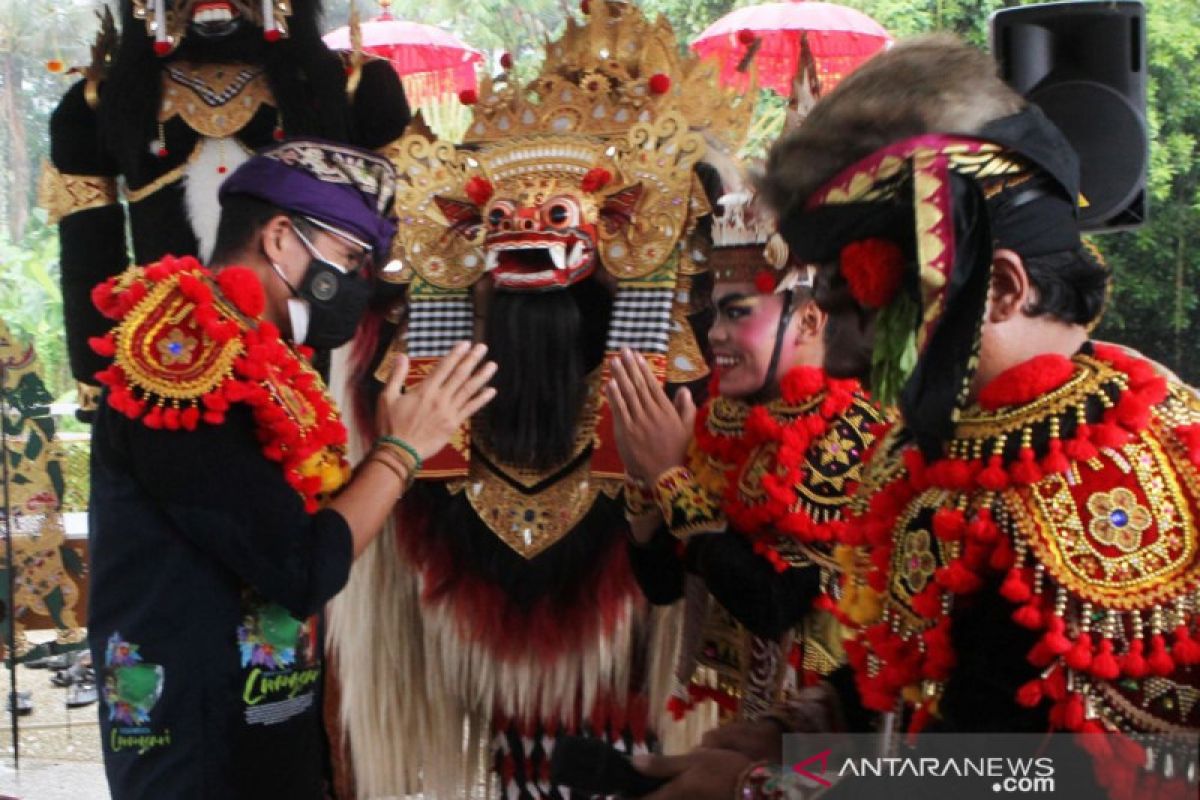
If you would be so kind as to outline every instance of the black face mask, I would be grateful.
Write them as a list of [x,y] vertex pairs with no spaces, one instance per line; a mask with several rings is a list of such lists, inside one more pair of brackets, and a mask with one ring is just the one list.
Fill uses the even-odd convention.
[[372,285],[362,271],[347,272],[323,257],[306,236],[297,229],[292,228],[312,256],[298,288],[293,286],[280,267],[272,262],[277,275],[287,285],[293,296],[307,305],[309,318],[306,333],[301,343],[318,350],[333,350],[352,339],[367,309],[372,293]]
[[312,258],[298,289],[293,288],[293,294],[308,304],[310,316],[304,343],[318,350],[332,350],[350,341],[365,313],[372,293],[371,283],[365,276],[355,273],[347,274],[321,259]]

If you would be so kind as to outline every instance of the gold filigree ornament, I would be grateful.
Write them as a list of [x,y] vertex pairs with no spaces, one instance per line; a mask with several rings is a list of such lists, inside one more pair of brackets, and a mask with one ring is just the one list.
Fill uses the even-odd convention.
[[620,491],[621,481],[601,478],[591,474],[589,464],[585,461],[546,488],[536,489],[515,484],[482,459],[472,459],[468,479],[451,483],[452,492],[463,492],[477,514],[498,538],[523,558],[532,559],[561,540],[568,533],[575,528],[592,507],[600,494],[615,498]]
[[1128,554],[1140,548],[1143,531],[1151,526],[1153,519],[1149,511],[1139,503],[1133,493],[1124,487],[1119,487],[1109,492],[1097,492],[1087,500],[1087,509],[1093,516],[1089,523],[1089,530],[1092,536],[1102,544],[1113,546]]
[[[612,143],[599,138],[555,135],[522,138],[472,152],[418,135],[405,137],[389,152],[399,175],[397,206],[400,223],[393,255],[428,283],[441,289],[465,289],[488,271],[484,226],[448,216],[446,199],[461,208],[471,204],[467,183],[478,177],[494,187],[494,197],[533,205],[560,192],[580,198],[585,218],[594,221],[605,203],[631,203],[628,224],[597,224],[597,244],[602,265],[619,280],[634,280],[651,274],[666,262],[694,220],[692,194],[695,187],[692,169],[706,148],[702,136],[689,131],[686,120],[675,113],[657,122],[633,125],[622,142]],[[599,192],[583,191],[584,176],[597,167],[613,175],[612,187]],[[477,207],[480,217],[487,206]]]
[[74,175],[62,173],[47,160],[43,163],[39,184],[38,203],[47,213],[49,222],[53,224],[72,214],[118,203],[118,193],[116,180],[109,176]]
[[902,574],[914,594],[922,591],[933,576],[937,565],[931,549],[931,536],[927,530],[919,529],[908,534],[904,540],[901,558]]
[[165,123],[178,115],[191,128],[202,135],[217,138],[229,137],[245,128],[263,105],[272,105],[274,101],[263,67],[244,64],[207,63],[203,64],[169,64],[163,71],[162,101],[159,109],[158,122]]
[[[473,105],[473,117],[461,147],[431,139],[427,133],[412,133],[388,150],[402,182],[396,204],[401,223],[392,254],[426,283],[443,290],[463,290],[484,275],[489,266],[485,243],[488,215],[501,201],[531,210],[560,191],[580,206],[582,224],[595,225],[599,263],[621,281],[639,280],[656,272],[679,253],[679,245],[710,209],[693,170],[711,141],[721,148],[738,143],[750,124],[756,95],[719,87],[716,67],[679,53],[673,31],[663,17],[651,23],[632,3],[595,2],[584,24],[570,20],[560,40],[548,44],[541,74],[526,84],[484,78]],[[685,253],[677,269],[697,272]],[[584,178],[597,170],[605,175],[599,183]]]
[[480,86],[474,117],[466,133],[467,142],[482,143],[507,140],[515,136],[549,134],[579,134],[609,137],[624,135],[633,124],[650,122],[675,112],[684,116],[695,130],[704,130],[715,145],[728,152],[736,152],[745,141],[753,116],[757,93],[718,85],[719,63],[680,53],[675,33],[663,15],[651,22],[632,2],[592,2],[587,18],[582,24],[569,17],[561,39],[548,43],[541,73],[524,87],[506,81],[485,79]]
[[690,189],[694,188],[693,168],[704,152],[705,146],[702,136],[689,131],[684,116],[673,112],[655,123],[646,123],[635,126],[617,153],[627,181],[642,185],[643,194],[629,226],[600,227],[600,248],[604,267],[620,280],[636,279],[650,274],[667,259],[685,232],[689,211]]
[[429,284],[445,290],[465,289],[483,276],[485,269],[482,228],[470,235],[457,235],[437,203],[437,197],[465,196],[465,185],[470,176],[469,158],[478,166],[479,162],[464,151],[460,151],[450,142],[429,139],[420,134],[406,136],[391,146],[386,154],[396,167],[398,176],[396,205],[399,223],[392,256],[407,267],[400,273],[410,280],[413,271]]
[[107,6],[96,12],[101,26],[91,47],[91,63],[82,70],[85,79],[84,90],[85,100],[90,108],[94,110],[99,107],[99,88],[106,77],[115,52],[119,44],[119,37],[111,7]]
[[710,373],[704,358],[702,349],[688,318],[691,305],[690,297],[691,289],[689,276],[681,276],[672,308],[670,326],[670,338],[668,348],[670,355],[667,367],[667,378],[669,382],[683,384],[702,379]]

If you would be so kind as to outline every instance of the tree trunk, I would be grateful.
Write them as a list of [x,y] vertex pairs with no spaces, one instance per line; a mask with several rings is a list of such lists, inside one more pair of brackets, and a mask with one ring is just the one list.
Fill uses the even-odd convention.
[[0,117],[7,130],[8,147],[7,151],[6,224],[10,240],[16,242],[22,240],[29,215],[29,188],[31,184],[31,170],[27,144],[25,113],[22,89],[22,66],[19,56],[10,52],[0,56],[0,79],[4,83],[0,95]]

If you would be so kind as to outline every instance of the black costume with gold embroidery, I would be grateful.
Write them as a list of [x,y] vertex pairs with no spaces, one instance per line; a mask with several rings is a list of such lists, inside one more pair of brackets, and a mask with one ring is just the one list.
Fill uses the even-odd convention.
[[[74,376],[81,384],[81,406],[94,402],[93,374],[106,363],[88,348],[87,338],[103,333],[109,325],[90,304],[89,293],[94,286],[133,263],[150,264],[167,254],[209,256],[218,219],[217,187],[249,154],[286,136],[308,135],[378,150],[401,137],[410,115],[399,79],[386,61],[371,60],[354,69],[324,46],[318,30],[320,0],[293,0],[267,24],[261,17],[262,4],[247,2],[214,3],[232,9],[230,31],[217,36],[192,19],[200,4],[194,0],[168,0],[162,4],[170,20],[159,22],[173,37],[160,58],[147,28],[159,24],[144,0],[124,0],[120,43],[111,27],[100,37],[88,75],[67,92],[50,120],[51,154],[43,175],[42,202],[60,227],[62,278],[69,352]],[[283,36],[266,37],[264,24]],[[126,208],[131,239],[126,241]]]
[[694,262],[689,241],[709,208],[697,171],[708,137],[739,138],[750,122],[754,104],[716,84],[716,66],[682,54],[669,24],[644,16],[632,2],[590,2],[587,17],[569,20],[531,81],[484,79],[461,145],[412,132],[398,146],[397,243],[407,306],[402,324],[387,331],[378,355],[386,372],[400,351],[410,357],[409,384],[418,382],[458,340],[482,339],[496,364],[496,398],[424,466],[398,513],[395,536],[383,536],[365,552],[347,588],[331,606],[331,645],[352,650],[367,637],[395,643],[366,659],[338,660],[342,707],[358,788],[365,795],[459,796],[486,760],[507,798],[559,800],[569,793],[549,779],[549,758],[558,737],[569,732],[597,736],[628,752],[652,746],[645,696],[644,603],[628,564],[620,494],[624,469],[613,440],[611,411],[603,395],[610,357],[626,348],[642,353],[666,381],[691,381],[707,373],[688,319],[692,286],[705,265]]
[[715,397],[700,410],[687,464],[661,476],[656,486],[659,510],[666,524],[646,547],[631,545],[630,556],[638,581],[652,603],[665,604],[689,597],[671,708],[679,717],[699,700],[714,700],[724,712],[755,720],[786,694],[815,677],[827,675],[843,663],[840,629],[824,593],[832,587],[840,570],[829,550],[862,470],[862,459],[874,440],[873,430],[883,417],[853,380],[829,380],[819,368],[797,367],[781,379],[782,398],[758,406],[728,397]]
[[[1085,326],[1097,320],[1108,273],[1082,250],[1077,217],[1079,160],[1059,130],[999,82],[988,57],[947,38],[898,44],[817,105],[805,126],[775,149],[805,167],[787,186],[789,210],[782,228],[797,255],[829,264],[862,307],[878,312],[873,386],[888,385],[898,395],[903,419],[880,443],[843,536],[840,560],[852,565],[840,607],[856,631],[846,645],[858,692],[841,683],[843,707],[862,724],[862,708],[890,715],[907,730],[1103,733],[1077,740],[1094,756],[1090,777],[1114,798],[1195,796],[1196,752],[1187,739],[1147,743],[1139,734],[1196,733],[1200,548],[1194,516],[1200,511],[1200,407],[1192,390],[1164,378],[1153,365],[1114,346],[1087,343],[1070,358],[1054,349],[1084,338]],[[983,343],[1004,338],[1002,301],[1013,272],[1029,280],[1029,303],[1011,312],[1038,319],[1059,336],[1038,353],[1036,326],[1013,333],[1032,357],[975,387]],[[897,75],[928,90],[897,125],[871,104],[901,88]],[[991,116],[944,98],[972,88],[992,96]],[[1005,357],[991,351],[991,369]]]
[[[1200,583],[1196,534],[1200,500],[1200,398],[1189,388],[1162,378],[1151,364],[1110,345],[1094,345],[1073,359],[1042,355],[997,377],[961,417],[943,458],[926,461],[899,427],[885,438],[864,482],[862,525],[856,528],[860,569],[847,585],[843,607],[862,630],[848,649],[864,705],[880,711],[911,707],[910,725],[957,729],[1066,730],[1087,733],[1156,734],[1200,729],[1200,685],[1193,667],[1200,662],[1194,608]],[[1160,747],[1143,748],[1119,737],[1085,737],[1083,745],[1094,752],[1097,779],[1115,796],[1130,798],[1160,785],[1155,772],[1186,776],[1193,754]]]
[[113,798],[324,798],[328,749],[320,723],[323,649],[316,615],[348,578],[352,548],[348,523],[333,510],[315,511],[318,500],[341,485],[349,473],[342,454],[345,432],[317,374],[260,319],[263,292],[254,274],[231,267],[214,276],[192,259],[166,259],[147,268],[132,268],[97,290],[97,303],[118,325],[94,345],[114,363],[99,376],[106,387],[93,431],[90,521],[92,582],[87,630],[102,689],[101,724],[106,768]]

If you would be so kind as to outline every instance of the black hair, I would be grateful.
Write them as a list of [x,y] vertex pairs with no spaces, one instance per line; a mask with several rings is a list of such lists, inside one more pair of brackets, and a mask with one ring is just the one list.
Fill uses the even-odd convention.
[[1037,297],[1022,310],[1029,316],[1048,316],[1068,324],[1088,325],[1096,321],[1103,310],[1111,279],[1111,271],[1103,262],[1084,246],[1075,250],[1022,258],[1023,265]]
[[856,378],[868,388],[871,368],[877,312],[863,307],[856,302],[837,262],[818,265],[813,288],[813,297],[818,307],[828,315],[824,335],[825,352],[824,369],[832,378]]
[[223,202],[216,238],[210,262],[215,265],[224,265],[237,260],[251,244],[255,236],[273,217],[288,213],[273,204],[248,194],[234,194],[226,197]]

